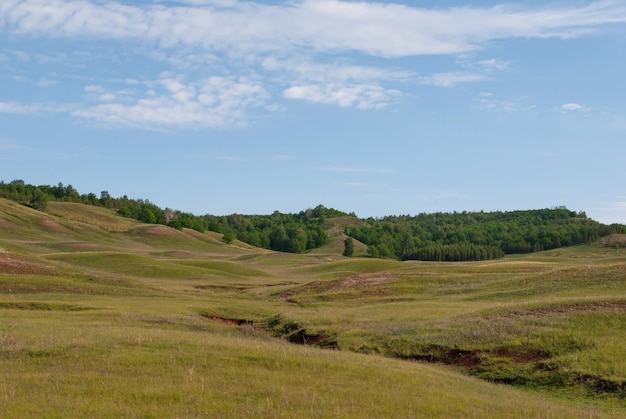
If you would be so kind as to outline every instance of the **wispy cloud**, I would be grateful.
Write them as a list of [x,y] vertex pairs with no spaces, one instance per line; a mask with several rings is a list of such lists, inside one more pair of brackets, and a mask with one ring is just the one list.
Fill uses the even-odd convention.
[[70,104],[47,104],[41,103],[27,104],[11,101],[6,102],[0,102],[0,113],[19,114],[53,113],[64,113],[69,112],[76,108],[76,105]]
[[0,102],[0,112],[4,113],[15,114],[30,114],[39,112],[41,110],[41,106],[37,104],[26,105],[14,102]]
[[21,76],[14,76],[13,79],[14,80],[21,83],[25,83],[39,87],[47,87],[58,83],[58,80],[54,80],[44,77],[42,77],[36,80],[34,80]]
[[355,107],[359,109],[382,109],[402,95],[398,90],[392,89],[386,89],[377,85],[360,84],[348,85],[339,85],[335,84],[321,85],[316,85],[298,85],[285,89],[283,93],[284,97],[290,99],[298,99],[307,101],[312,103],[337,105],[341,107]]
[[97,95],[100,104],[72,112],[74,116],[121,126],[144,126],[171,127],[183,125],[217,127],[243,123],[246,119],[246,111],[251,108],[258,107],[264,104],[267,93],[259,83],[245,78],[228,78],[216,76],[197,81],[187,82],[180,76],[164,73],[159,79],[141,83],[136,86],[138,90],[108,91],[98,86],[88,86],[86,90]]
[[[510,63],[494,58],[459,65],[461,70],[419,75],[401,68],[383,69],[395,58],[428,55],[470,55],[507,38],[569,38],[583,36],[609,25],[626,23],[626,3],[613,0],[591,2],[585,5],[524,7],[504,5],[491,7],[424,8],[410,5],[381,2],[326,0],[301,0],[267,3],[233,0],[189,0],[181,2],[141,2],[98,0],[3,0],[0,4],[0,33],[15,38],[71,39],[78,42],[103,41],[119,42],[151,61],[173,72],[177,76],[147,75],[128,65],[126,77],[138,81],[132,89],[91,80],[85,83],[91,86],[102,85],[100,92],[85,90],[86,98],[72,99],[82,105],[71,110],[71,116],[110,126],[166,129],[177,127],[220,127],[245,124],[254,110],[284,109],[274,102],[283,99],[362,109],[381,109],[396,104],[407,96],[402,90],[406,83],[419,83],[443,88],[465,83],[491,80],[494,72],[508,71]],[[53,53],[31,55],[20,50],[4,48],[0,60],[26,63],[30,61],[53,63]],[[4,98],[0,112],[27,113],[48,111],[45,105],[16,103]],[[515,103],[482,98],[482,108],[515,109]],[[37,77],[27,81],[42,87],[54,84],[53,78]],[[370,66],[353,65],[350,60],[356,56],[369,56]],[[58,61],[78,63],[77,52]]]
[[289,80],[293,80],[290,87],[283,90],[283,97],[290,99],[297,99],[320,104],[331,104],[343,107],[356,107],[360,109],[381,109],[399,100],[402,94],[399,90],[383,87],[386,82],[404,82],[410,79],[412,73],[405,71],[380,69],[380,68],[333,63],[329,64],[315,63],[305,59],[278,60],[272,57],[264,60],[262,64],[264,69],[277,73],[282,73]]
[[579,112],[587,112],[591,109],[586,106],[576,103],[565,103],[565,104],[560,105],[559,110],[565,112],[572,112],[570,111]]
[[553,37],[568,38],[584,35],[602,25],[626,22],[626,5],[617,1],[597,1],[584,6],[523,8],[509,6],[424,9],[398,4],[359,2],[306,0],[277,5],[238,1],[194,3],[169,7],[162,5],[129,5],[116,2],[97,2],[81,0],[5,0],[0,7],[0,14],[6,30],[18,34],[37,34],[60,37],[86,36],[96,38],[155,42],[164,47],[190,46],[224,51],[233,49],[251,51],[306,47],[321,51],[351,50],[382,57],[428,54],[455,54],[480,48],[484,42],[511,37]]
[[485,75],[476,73],[454,72],[445,72],[443,73],[439,73],[427,76],[420,77],[419,79],[422,84],[443,87],[452,87],[460,83],[475,82],[489,80]]
[[473,107],[477,109],[492,111],[507,112],[517,112],[522,111],[527,112],[531,112],[535,110],[535,106],[528,103],[528,99],[523,97],[500,98],[489,92],[483,92],[473,101]]

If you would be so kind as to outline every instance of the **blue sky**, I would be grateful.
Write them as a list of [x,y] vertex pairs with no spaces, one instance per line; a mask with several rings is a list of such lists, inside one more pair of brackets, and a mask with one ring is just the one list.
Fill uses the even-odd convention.
[[160,206],[201,214],[295,212],[321,204],[366,217],[444,211],[486,211],[543,208],[564,205],[600,221],[626,223],[626,3],[622,1],[472,1],[360,1],[317,0],[271,1],[200,0],[191,1],[3,0],[0,4],[0,180],[22,179],[31,184],[71,184],[82,193],[108,191],[113,195],[148,199]]

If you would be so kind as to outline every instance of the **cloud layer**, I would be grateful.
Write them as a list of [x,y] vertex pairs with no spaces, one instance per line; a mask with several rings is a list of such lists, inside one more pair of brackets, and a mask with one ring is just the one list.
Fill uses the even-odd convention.
[[[245,122],[254,109],[277,109],[275,102],[282,99],[363,109],[382,109],[402,100],[404,87],[411,84],[450,87],[463,83],[489,81],[496,72],[508,70],[508,63],[495,58],[460,64],[460,68],[429,74],[400,66],[397,59],[425,55],[454,55],[476,52],[506,38],[569,38],[583,36],[612,24],[626,24],[626,4],[616,1],[599,1],[580,6],[524,8],[505,5],[485,8],[467,7],[427,9],[401,4],[328,0],[308,0],[271,4],[248,1],[226,0],[206,1],[169,6],[164,3],[142,4],[127,2],[76,0],[5,0],[0,3],[0,34],[32,42],[38,39],[70,40],[78,46],[91,42],[113,43],[124,50],[130,48],[159,65],[159,72],[150,75],[129,63],[124,64],[125,78],[135,82],[132,86],[126,81],[97,80],[84,86],[85,97],[70,99],[60,107],[70,109],[69,103],[83,102],[70,112],[73,116],[115,126],[157,127],[226,126]],[[39,103],[18,103],[10,98],[0,96],[0,112],[24,113],[45,111],[50,106]],[[43,88],[62,83],[45,75],[35,75],[29,78],[13,79]],[[0,50],[0,63],[25,59],[23,50]],[[368,65],[354,65],[356,57],[367,58]],[[63,60],[77,59],[65,55]]]
[[374,56],[395,57],[429,54],[455,54],[479,48],[486,41],[511,37],[569,37],[580,36],[601,25],[626,22],[626,4],[613,1],[594,2],[582,7],[519,9],[508,6],[485,8],[467,7],[431,10],[396,4],[331,0],[306,0],[279,6],[252,2],[208,2],[203,6],[136,6],[113,2],[98,3],[81,0],[5,0],[0,7],[3,26],[11,33],[63,37],[85,36],[100,39],[118,39],[157,43],[164,47],[190,46],[211,50],[283,50],[287,48],[308,48],[319,51],[357,51]]

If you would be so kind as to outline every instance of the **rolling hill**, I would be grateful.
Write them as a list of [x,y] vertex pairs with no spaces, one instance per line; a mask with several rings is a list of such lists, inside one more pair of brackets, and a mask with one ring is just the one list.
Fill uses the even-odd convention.
[[117,215],[114,209],[68,202],[49,202],[46,213],[0,198],[0,396],[2,417],[109,417],[113,416],[192,417],[555,417],[624,417],[626,378],[623,337],[626,331],[626,249],[620,246],[625,237],[617,234],[589,244],[477,262],[420,262],[341,256],[345,227],[360,222],[344,216],[326,220],[330,240],[325,246],[300,254],[275,252],[239,242],[223,243],[221,233],[146,224]]

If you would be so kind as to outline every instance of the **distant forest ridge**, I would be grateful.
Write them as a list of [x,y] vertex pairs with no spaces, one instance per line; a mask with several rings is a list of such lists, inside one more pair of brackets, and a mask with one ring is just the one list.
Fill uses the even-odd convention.
[[584,212],[571,211],[564,207],[546,209],[500,212],[470,212],[438,213],[358,219],[354,213],[347,213],[320,205],[312,209],[306,209],[296,214],[275,212],[268,215],[251,215],[235,214],[224,216],[198,215],[160,207],[145,199],[131,199],[126,196],[115,198],[103,190],[98,197],[95,193],[81,194],[70,185],[29,185],[20,179],[6,183],[0,180],[0,196],[45,212],[48,201],[74,202],[114,209],[120,215],[146,223],[167,225],[177,229],[189,228],[202,232],[209,230],[223,234],[223,242],[230,243],[236,239],[254,246],[283,252],[300,253],[323,246],[329,242],[328,230],[332,225],[332,219],[339,217],[351,217],[359,221],[346,226],[344,232],[346,236],[344,255],[349,256],[354,252],[354,239],[366,245],[368,256],[409,260],[448,261],[464,261],[494,259],[508,254],[527,253],[592,242],[610,234],[626,234],[626,226],[621,224],[606,225],[588,218]]

